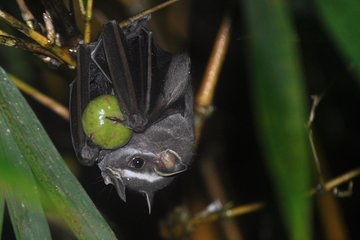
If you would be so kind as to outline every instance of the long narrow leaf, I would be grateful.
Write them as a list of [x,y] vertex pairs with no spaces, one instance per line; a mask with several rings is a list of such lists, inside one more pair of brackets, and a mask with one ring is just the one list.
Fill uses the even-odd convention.
[[57,151],[43,128],[33,112],[20,93],[8,78],[3,70],[0,68],[0,105],[1,111],[6,117],[10,131],[16,142],[20,151],[25,158],[42,190],[45,191],[58,211],[57,212],[62,215],[64,221],[79,239],[116,239],[112,231],[94,205],[75,177],[70,171]]
[[[15,175],[12,179],[10,178],[7,179],[7,185],[3,181],[3,185],[6,185],[2,192],[5,196],[14,231],[17,239],[51,239],[50,232],[41,204],[38,194],[37,185],[31,171],[12,136],[8,123],[3,111],[0,111],[0,146],[2,167],[6,167],[9,171],[12,168],[17,170]],[[5,166],[5,161],[10,164]]]
[[354,0],[316,0],[319,11],[321,18],[320,18],[328,29],[338,47],[340,51],[347,59],[351,67],[355,67],[356,72],[358,75],[358,80],[360,81],[360,30],[359,26],[360,16],[360,1]]
[[50,231],[48,225],[46,218],[40,204],[40,200],[36,201],[30,201],[25,197],[28,197],[28,194],[19,194],[19,192],[14,193],[14,191],[18,191],[18,189],[13,189],[6,193],[6,200],[9,213],[16,239],[21,240],[26,240],[51,239]]
[[309,152],[305,127],[306,115],[303,80],[301,74],[295,38],[286,4],[281,0],[272,1],[262,0],[246,0],[245,5],[247,25],[250,34],[249,49],[252,78],[252,86],[259,137],[262,144],[267,166],[277,191],[278,201],[281,210],[291,239],[311,239],[311,200],[305,197],[305,192],[310,188],[310,171]]

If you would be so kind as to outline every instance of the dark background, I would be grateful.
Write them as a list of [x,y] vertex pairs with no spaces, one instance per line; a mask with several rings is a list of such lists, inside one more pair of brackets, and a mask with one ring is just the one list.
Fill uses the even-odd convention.
[[[192,60],[192,76],[195,92],[202,78],[218,28],[225,11],[230,9],[233,19],[232,33],[229,48],[219,80],[214,101],[215,112],[207,122],[190,171],[180,176],[173,184],[156,195],[153,212],[149,217],[145,199],[136,193],[128,192],[127,203],[122,202],[112,187],[104,185],[97,167],[82,167],[76,161],[72,148],[68,123],[32,99],[27,98],[51,138],[96,205],[106,218],[118,236],[127,239],[159,239],[158,224],[175,206],[184,205],[193,210],[199,210],[214,200],[210,197],[201,174],[201,163],[211,156],[221,177],[228,199],[237,205],[260,201],[268,202],[266,208],[257,212],[236,218],[236,222],[244,239],[286,239],[284,227],[279,216],[278,207],[281,203],[275,198],[270,179],[264,166],[264,158],[258,143],[255,127],[250,82],[248,75],[247,40],[251,38],[244,29],[242,4],[234,1],[197,0],[189,2],[184,1],[154,15],[154,31],[159,39],[168,49],[179,51],[186,48]],[[323,161],[322,166],[329,179],[359,166],[359,116],[360,91],[358,83],[353,74],[352,67],[346,64],[341,54],[335,47],[321,23],[310,1],[293,1],[291,7],[306,83],[309,108],[311,103],[310,95],[326,93],[318,108],[314,126],[315,139],[320,157]],[[74,78],[74,72],[63,67],[59,69],[50,69],[34,56],[17,49],[11,49],[0,46],[0,65],[10,72],[66,105],[68,104],[68,85]],[[355,178],[352,196],[345,198],[335,198],[350,239],[359,239],[360,207],[359,180]],[[96,1],[95,8],[103,13],[110,19],[122,20],[140,10],[126,8],[126,4],[115,1]],[[317,204],[314,196],[314,239],[325,239]],[[53,236],[59,239],[71,239],[64,229],[52,223]],[[5,1],[0,7],[19,17],[15,1]],[[8,218],[3,235],[4,240],[14,238]],[[219,224],[211,226],[219,238],[225,238]],[[41,8],[35,0],[32,7],[41,13]],[[101,23],[95,22],[94,31],[100,28]],[[347,185],[339,187],[345,190]],[[2,29],[7,27],[1,24]]]

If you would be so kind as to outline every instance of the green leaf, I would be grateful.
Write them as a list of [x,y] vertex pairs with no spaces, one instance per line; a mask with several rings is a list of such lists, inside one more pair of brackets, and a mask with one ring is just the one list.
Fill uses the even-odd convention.
[[14,231],[17,239],[51,239],[50,232],[41,204],[38,194],[37,185],[30,169],[11,134],[9,124],[2,110],[0,113],[0,145],[1,167],[12,173],[11,175],[7,174],[2,175],[1,180],[2,186],[2,194],[5,196]]
[[6,193],[6,200],[9,213],[16,239],[21,240],[21,239],[30,240],[47,239],[51,239],[49,227],[45,216],[41,206],[40,200],[36,201],[29,201],[28,198],[29,194],[19,194],[19,192],[14,193],[14,191],[18,191],[18,189],[15,189]]
[[360,30],[359,26],[360,16],[360,1],[356,0],[315,0],[316,4],[318,8],[321,18],[320,18],[328,29],[340,51],[348,61],[351,67],[355,67],[355,70],[358,75],[358,80],[360,81]]
[[287,7],[285,1],[247,0],[244,7],[249,34],[249,52],[252,77],[252,95],[254,103],[259,137],[262,145],[268,170],[271,176],[277,192],[278,202],[291,239],[311,239],[311,200],[305,197],[305,193],[309,190],[311,181],[310,157],[306,131],[305,127],[307,111],[304,90],[304,84],[299,63],[299,57],[296,46],[296,39]]
[[116,239],[114,234],[82,187],[66,165],[33,112],[20,93],[8,78],[4,71],[0,68],[0,111],[9,124],[9,129],[21,153],[24,157],[39,185],[39,188],[46,193],[59,214],[78,239]]

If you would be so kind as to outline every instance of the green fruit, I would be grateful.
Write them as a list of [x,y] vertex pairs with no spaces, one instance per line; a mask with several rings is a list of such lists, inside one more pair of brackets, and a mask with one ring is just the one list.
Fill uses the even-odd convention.
[[119,107],[118,102],[115,96],[111,95],[101,95],[90,102],[83,112],[82,121],[83,130],[88,137],[91,138],[94,143],[105,149],[113,149],[118,148],[126,144],[129,140],[132,135],[132,130],[131,130],[121,123],[124,119]]

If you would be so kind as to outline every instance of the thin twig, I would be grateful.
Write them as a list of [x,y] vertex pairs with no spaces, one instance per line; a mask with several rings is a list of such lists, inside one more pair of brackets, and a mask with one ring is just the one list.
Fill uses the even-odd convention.
[[17,0],[17,3],[21,12],[21,13],[23,19],[26,23],[31,29],[34,29],[34,24],[33,26],[34,19],[35,19],[33,15],[27,6],[24,0]]
[[34,40],[36,42],[41,46],[49,50],[50,51],[70,67],[74,68],[76,65],[75,59],[71,56],[68,50],[59,47],[53,44],[44,36],[38,32],[30,28],[25,24],[24,24],[20,21],[11,15],[1,10],[0,11],[0,19],[1,19],[27,36]]
[[[219,205],[214,202],[211,205],[215,204],[212,209],[208,209],[209,206],[204,210],[191,215],[190,209],[184,206],[179,206],[174,209],[165,219],[160,222],[160,231],[163,239],[182,239],[187,236],[202,224],[232,218],[260,210],[265,206],[265,203],[259,202],[242,205],[231,208],[232,203],[228,203],[224,205]],[[242,239],[242,235],[230,235],[225,239]]]
[[220,27],[213,49],[208,65],[203,78],[202,84],[199,90],[199,94],[196,97],[196,104],[203,107],[207,107],[211,105],[213,98],[216,85],[227,50],[228,45],[230,37],[230,33],[231,21],[228,15],[226,15],[223,20]]
[[69,119],[69,112],[67,108],[58,102],[51,98],[40,92],[34,88],[23,82],[16,77],[10,74],[9,75],[10,78],[18,88],[39,102],[53,111],[64,119],[68,121]]
[[[343,175],[343,177],[338,180],[336,180],[336,179],[326,183],[326,178],[324,174],[323,173],[323,168],[322,170],[320,159],[318,155],[314,139],[313,131],[312,128],[315,117],[316,110],[324,95],[324,92],[323,94],[319,96],[315,95],[312,96],[313,101],[307,125],[308,131],[308,135],[313,156],[315,164],[318,177],[318,180],[319,186],[316,187],[317,191],[329,191],[329,190],[334,188],[334,189],[333,193],[337,196],[339,197],[343,197],[350,196],[352,192],[353,183],[351,181],[349,184],[349,190],[344,192],[342,192],[335,188],[337,184],[338,185],[339,185],[344,182],[342,181],[347,181],[346,179],[353,176],[352,174],[348,175],[348,174]],[[357,171],[355,171],[355,174],[357,174]]]
[[120,28],[123,28],[128,26],[132,24],[132,23],[145,16],[151,14],[164,8],[179,1],[180,0],[171,0],[167,1],[154,7],[141,12],[138,14],[134,16],[120,22],[119,24]]
[[48,56],[57,60],[60,61],[55,55],[48,51],[46,49],[35,43],[28,42],[22,39],[15,37],[0,30],[0,44],[3,45],[11,47],[19,48],[33,53],[38,54],[45,56]]
[[195,218],[190,219],[189,224],[193,226],[204,223],[210,222],[221,219],[227,218],[231,218],[239,216],[256,211],[260,210],[261,209],[265,206],[265,203],[261,202],[256,202],[258,203],[253,203],[239,206],[212,214],[211,214],[207,216],[193,217]]
[[93,4],[93,0],[88,0],[87,3],[86,8],[86,12],[84,16],[84,43],[86,44],[90,43],[91,39],[91,26],[92,14]]
[[317,95],[313,95],[311,96],[312,100],[313,100],[312,105],[309,116],[307,126],[308,128],[312,128],[313,123],[315,118],[316,109],[321,101],[324,95],[325,94],[323,94],[319,96]]
[[46,36],[50,43],[52,44],[56,44],[56,32],[53,23],[52,17],[46,10],[43,14],[43,18],[45,26],[46,32]]
[[312,104],[307,125],[308,131],[308,136],[313,156],[317,172],[318,178],[318,179],[320,186],[323,186],[325,182],[325,178],[322,172],[322,170],[320,160],[318,156],[317,151],[314,140],[313,130],[312,128],[315,117],[316,110],[321,100],[323,95],[319,96],[313,94],[312,99],[313,100]]
[[84,5],[83,0],[78,0],[79,8],[80,12],[82,16],[85,16],[86,14],[85,6]]
[[[356,168],[358,169],[354,169],[331,180],[326,182],[323,186],[322,192],[323,191],[329,191],[340,185],[345,183],[356,177],[360,176],[360,168]],[[318,190],[318,188],[316,187],[312,189],[309,192],[310,195],[314,195]]]
[[200,136],[203,124],[206,119],[211,114],[212,110],[212,103],[214,94],[221,69],[228,47],[229,42],[230,38],[231,26],[231,20],[229,15],[225,15],[222,22],[217,35],[210,59],[207,66],[202,82],[195,99],[195,105],[196,117],[195,121],[196,129],[196,138],[198,143]]

